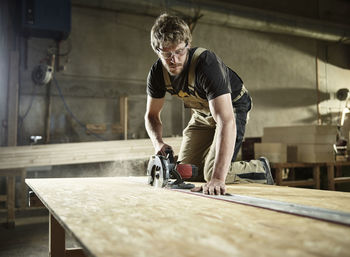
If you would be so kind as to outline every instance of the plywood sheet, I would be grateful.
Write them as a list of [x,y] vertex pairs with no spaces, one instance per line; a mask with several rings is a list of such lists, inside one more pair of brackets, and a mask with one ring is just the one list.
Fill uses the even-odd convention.
[[350,212],[350,193],[344,192],[329,191],[313,189],[297,188],[282,186],[271,186],[260,184],[236,184],[232,185],[227,185],[227,191],[232,194],[238,194],[280,201],[288,202],[310,206],[329,209],[333,210],[340,211]]
[[[64,227],[77,238],[91,256],[233,256],[346,256],[350,251],[350,228],[348,227],[310,219],[232,203],[195,196],[163,189],[155,189],[143,183],[133,181],[129,178],[108,178],[38,179],[26,179],[27,183],[36,193]],[[301,198],[300,193],[306,195],[313,195],[313,190],[300,191],[300,189],[271,186],[264,187],[252,185],[231,185],[228,190],[242,193],[247,192],[254,195],[260,194],[274,198],[282,196],[289,200],[295,196]],[[314,197],[323,196],[317,202],[334,197],[336,192],[321,191]]]

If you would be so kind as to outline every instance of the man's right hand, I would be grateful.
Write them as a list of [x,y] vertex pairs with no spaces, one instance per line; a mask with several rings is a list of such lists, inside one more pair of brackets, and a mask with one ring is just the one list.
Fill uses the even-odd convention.
[[164,143],[160,143],[162,144],[159,144],[155,150],[156,150],[156,154],[159,155],[165,156],[168,154],[165,152],[173,151],[172,147],[169,145]]

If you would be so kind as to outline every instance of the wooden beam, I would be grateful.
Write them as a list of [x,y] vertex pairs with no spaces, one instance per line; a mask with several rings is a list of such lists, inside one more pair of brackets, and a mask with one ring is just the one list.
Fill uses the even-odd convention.
[[[75,143],[54,144],[44,145],[23,146],[13,147],[0,147],[0,170],[41,166],[71,164],[88,163],[135,159],[148,158],[155,153],[150,139],[135,139],[133,140],[124,140],[97,142]],[[165,142],[172,146],[176,155],[180,148],[182,137],[176,138],[164,138]]]
[[18,113],[18,109],[19,79],[18,81],[19,75],[19,51],[11,51],[10,56],[9,82],[8,83],[8,126],[7,130],[8,138],[8,143],[7,141],[8,146],[17,146]]
[[334,165],[330,164],[328,164],[327,168],[327,172],[328,186],[328,190],[335,190],[334,175]]
[[338,178],[334,178],[334,183],[338,183],[336,184],[341,183],[349,183],[350,181],[350,177],[336,177]]
[[70,248],[66,249],[65,253],[65,257],[86,257],[86,256],[83,250],[79,248],[75,248],[73,249]]
[[296,187],[297,186],[313,186],[315,185],[315,181],[313,180],[295,180],[293,181],[282,181],[280,185],[283,186],[292,186]]
[[314,184],[314,188],[319,189],[320,189],[320,167],[321,166],[317,165],[313,167],[313,176]]
[[62,227],[58,222],[54,216],[50,213],[49,226],[49,256],[52,257],[64,257],[65,255],[65,231]]
[[13,175],[9,176],[7,176],[7,206],[8,212],[7,221],[7,225],[9,228],[13,228],[15,225],[15,176]]
[[127,96],[124,96],[120,97],[120,123],[123,130],[123,135],[125,140],[127,140],[128,126],[128,98]]

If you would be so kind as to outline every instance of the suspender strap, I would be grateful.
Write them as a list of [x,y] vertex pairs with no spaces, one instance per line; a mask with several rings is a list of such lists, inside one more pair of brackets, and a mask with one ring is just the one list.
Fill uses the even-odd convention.
[[242,88],[239,95],[235,97],[232,101],[233,102],[235,102],[239,100],[244,94],[245,93],[249,91],[244,87],[246,86],[242,85]]
[[207,49],[203,48],[200,48],[200,47],[196,49],[191,59],[191,61],[188,76],[188,85],[190,90],[193,91],[194,91],[195,81],[195,73],[196,65],[198,61],[198,57]]
[[[194,91],[195,81],[195,73],[196,65],[198,61],[198,57],[207,49],[203,48],[200,48],[200,47],[195,50],[195,51],[191,59],[189,71],[188,76],[188,86],[191,91]],[[165,84],[167,90],[173,90],[172,86],[171,85],[171,81],[168,73],[165,67],[162,64],[163,76]],[[236,98],[231,101],[235,102],[239,100],[244,94],[244,93],[248,92],[244,85],[243,85],[240,93]]]

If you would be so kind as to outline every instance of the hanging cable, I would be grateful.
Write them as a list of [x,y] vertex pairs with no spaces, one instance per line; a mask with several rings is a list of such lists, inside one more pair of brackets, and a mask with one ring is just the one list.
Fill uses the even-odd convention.
[[31,98],[28,106],[26,111],[25,112],[23,116],[18,115],[18,128],[17,133],[19,141],[20,142],[22,142],[23,135],[22,130],[23,125],[25,120],[29,113],[32,108],[35,97],[36,99],[37,93],[37,85],[34,84],[33,87],[31,95]]
[[107,141],[106,139],[90,130],[86,127],[86,125],[81,122],[74,114],[70,109],[67,103],[66,102],[58,83],[54,75],[52,78],[54,82],[60,97],[63,103],[66,110],[70,115],[78,124],[92,135],[99,139],[103,141]]

